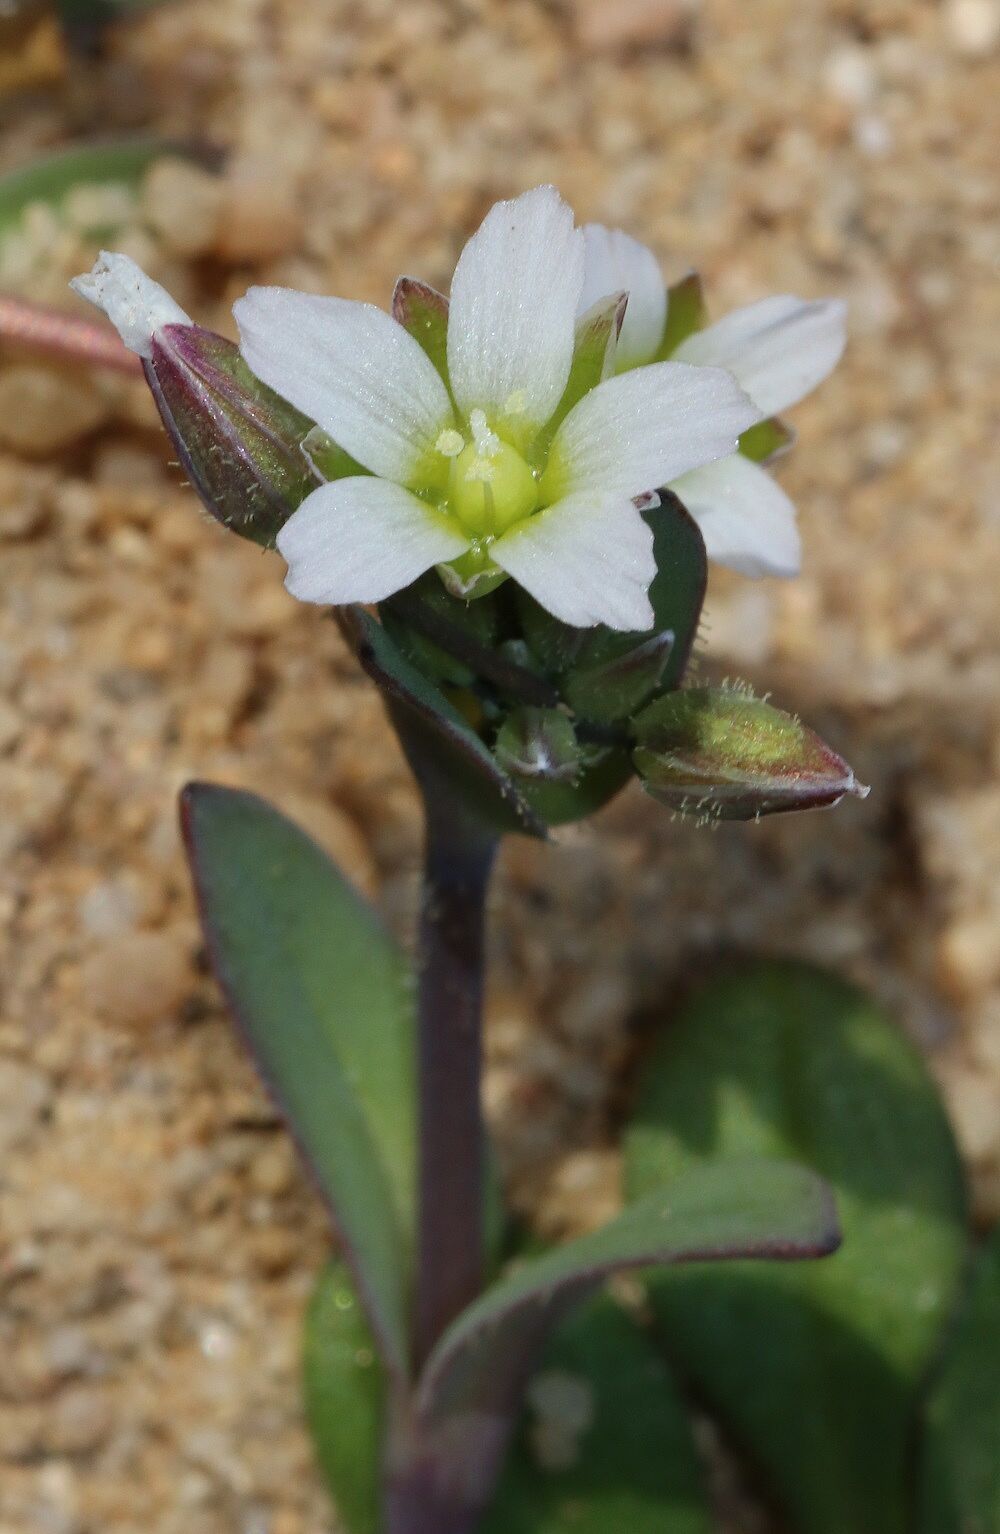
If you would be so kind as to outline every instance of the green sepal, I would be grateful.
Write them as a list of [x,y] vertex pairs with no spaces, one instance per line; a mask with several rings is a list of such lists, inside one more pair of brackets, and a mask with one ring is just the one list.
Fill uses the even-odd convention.
[[[631,1318],[609,1298],[600,1296],[584,1305],[555,1331],[529,1384],[519,1430],[494,1501],[481,1524],[482,1534],[697,1534],[712,1534],[701,1466],[686,1413],[675,1382],[651,1341]],[[545,1413],[549,1401],[557,1406],[560,1392],[567,1400],[561,1427],[558,1413]]]
[[737,1264],[651,1275],[647,1290],[667,1353],[751,1456],[798,1534],[906,1534],[905,1493],[915,1391],[952,1303],[963,1262],[965,1213],[961,1165],[947,1120],[921,1056],[866,996],[841,981],[807,965],[763,962],[739,967],[702,987],[672,1020],[647,1065],[626,1147],[626,1188],[630,1198],[668,1189],[693,1166],[713,1166],[721,1174],[745,1155],[794,1157],[829,1179],[845,1231],[842,1249],[823,1263],[776,1267]]
[[739,452],[754,463],[766,464],[790,450],[796,439],[796,432],[777,417],[771,417],[748,428],[739,439]]
[[918,1534],[1000,1534],[1000,1230],[995,1230],[979,1254],[958,1314],[949,1325],[944,1356],[938,1363],[932,1387],[923,1409],[917,1526]]
[[656,636],[670,632],[674,638],[660,678],[660,691],[678,688],[686,671],[697,634],[707,581],[707,558],[702,534],[678,498],[669,491],[660,491],[660,504],[641,513],[653,531],[656,572],[648,593],[655,620],[648,631],[621,633],[600,625],[590,629],[572,627],[551,616],[525,592],[517,590],[517,611],[523,635],[545,670],[566,688],[577,671],[588,673],[599,670],[627,656]]
[[644,705],[662,686],[664,672],[674,644],[674,635],[670,630],[639,640],[634,647],[595,665],[588,666],[582,661],[567,674],[565,685],[566,700],[577,715],[593,723],[611,723],[627,718]]
[[434,365],[445,384],[449,386],[447,355],[447,340],[449,301],[446,297],[418,279],[404,276],[398,279],[392,301],[392,315],[418,342]]
[[320,479],[330,482],[346,477],[367,476],[370,472],[337,444],[323,428],[314,424],[301,441],[301,451]]
[[669,358],[688,337],[706,326],[708,318],[701,277],[693,271],[668,289],[667,297],[668,303],[664,334],[657,355],[657,361]]
[[613,374],[615,353],[626,309],[627,294],[619,293],[600,300],[577,320],[573,356],[567,383],[560,401],[532,449],[532,457],[541,462],[560,424],[580,400],[600,383]]
[[361,607],[340,608],[339,619],[357,651],[360,663],[381,688],[414,774],[439,803],[451,803],[478,824],[496,833],[515,832],[544,838],[545,827],[467,719],[432,680],[407,659],[386,629]]

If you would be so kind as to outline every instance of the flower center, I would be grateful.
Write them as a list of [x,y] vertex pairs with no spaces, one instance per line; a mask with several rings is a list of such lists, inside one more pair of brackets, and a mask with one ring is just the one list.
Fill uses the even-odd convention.
[[451,457],[448,480],[448,497],[450,508],[467,533],[476,538],[496,537],[533,512],[539,504],[538,484],[532,468],[515,449],[500,439],[489,427],[482,412],[477,410],[471,415],[472,442],[453,455],[449,452],[450,442],[439,449]]

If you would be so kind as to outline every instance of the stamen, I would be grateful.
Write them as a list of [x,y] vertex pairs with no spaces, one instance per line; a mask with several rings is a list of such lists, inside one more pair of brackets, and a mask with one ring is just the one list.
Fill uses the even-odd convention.
[[504,414],[511,416],[521,415],[525,412],[527,404],[526,394],[523,389],[515,389],[507,398],[504,405]]
[[455,458],[462,452],[465,446],[465,441],[461,433],[453,428],[442,429],[435,444],[436,451],[447,458]]

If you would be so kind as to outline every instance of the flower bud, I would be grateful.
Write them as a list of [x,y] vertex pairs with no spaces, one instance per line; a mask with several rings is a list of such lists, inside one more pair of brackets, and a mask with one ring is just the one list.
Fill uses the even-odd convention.
[[253,377],[233,342],[196,325],[166,324],[152,336],[151,355],[143,362],[146,377],[166,428],[178,452],[182,466],[210,513],[232,530],[264,546],[271,546],[285,521],[320,480],[301,447],[313,423]]
[[181,464],[212,516],[241,535],[265,546],[272,546],[283,524],[326,474],[303,449],[304,439],[312,432],[317,455],[327,439],[316,443],[313,423],[254,376],[234,343],[195,324],[169,294],[124,254],[104,251],[91,272],[73,280],[70,287],[109,316],[126,347],[142,359],[144,371],[165,426],[179,454]]
[[833,805],[848,793],[864,798],[870,791],[858,782],[851,768],[802,722],[743,691],[731,688],[699,688],[669,693],[650,706],[635,720],[638,743],[633,760],[647,792],[681,813],[720,819],[747,820],[774,813]]
[[496,742],[495,755],[500,766],[517,778],[537,779],[552,783],[572,783],[580,774],[582,758],[573,727],[568,717],[559,710],[525,706],[512,711],[501,726]]

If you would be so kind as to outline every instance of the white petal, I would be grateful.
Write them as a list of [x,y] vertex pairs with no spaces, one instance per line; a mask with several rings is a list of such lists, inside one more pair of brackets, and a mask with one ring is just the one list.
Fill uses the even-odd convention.
[[128,349],[145,358],[152,357],[152,338],[156,331],[166,324],[192,325],[190,318],[161,286],[146,275],[129,256],[102,251],[91,272],[73,279],[69,285],[79,295],[103,311],[115,326]]
[[568,377],[574,348],[575,319],[583,278],[583,239],[573,226],[573,213],[551,186],[541,186],[514,200],[495,204],[462,252],[452,281],[448,333],[448,365],[453,394],[460,409],[468,416],[474,408],[482,408],[493,421],[506,415],[535,429],[549,419],[560,398]]
[[326,430],[357,461],[377,475],[405,484],[422,456],[430,450],[443,427],[451,423],[452,410],[443,381],[418,342],[387,314],[374,306],[275,287],[254,287],[234,306],[244,359],[258,377]]
[[643,367],[604,382],[583,397],[561,424],[552,445],[546,490],[553,499],[575,491],[608,492],[630,497],[664,486],[687,471],[732,452],[742,431],[760,419],[760,413],[726,371],[667,362]]
[[684,341],[674,355],[679,360],[728,368],[766,416],[790,407],[813,389],[837,366],[846,342],[846,305],[840,300],[803,301],[792,296],[774,296],[736,311]]
[[656,572],[652,532],[632,502],[615,496],[572,495],[515,527],[491,547],[491,557],[553,615],[573,626],[588,627],[601,623],[618,630],[633,631],[650,629],[654,618],[647,591]]
[[768,473],[739,453],[678,478],[669,488],[677,494],[700,527],[710,558],[749,577],[797,575],[801,561],[801,548],[794,503]]
[[656,257],[649,248],[620,230],[613,230],[597,224],[587,224],[582,231],[585,248],[584,284],[580,307],[582,313],[599,299],[620,291],[628,292],[628,302],[618,345],[616,364],[619,371],[646,363],[654,356],[663,338],[667,307],[666,289]]
[[366,476],[341,479],[317,488],[295,511],[278,534],[277,548],[289,565],[285,586],[299,600],[327,605],[377,602],[404,588],[434,564],[455,558],[469,548],[469,541],[452,529],[424,502],[396,484]]

